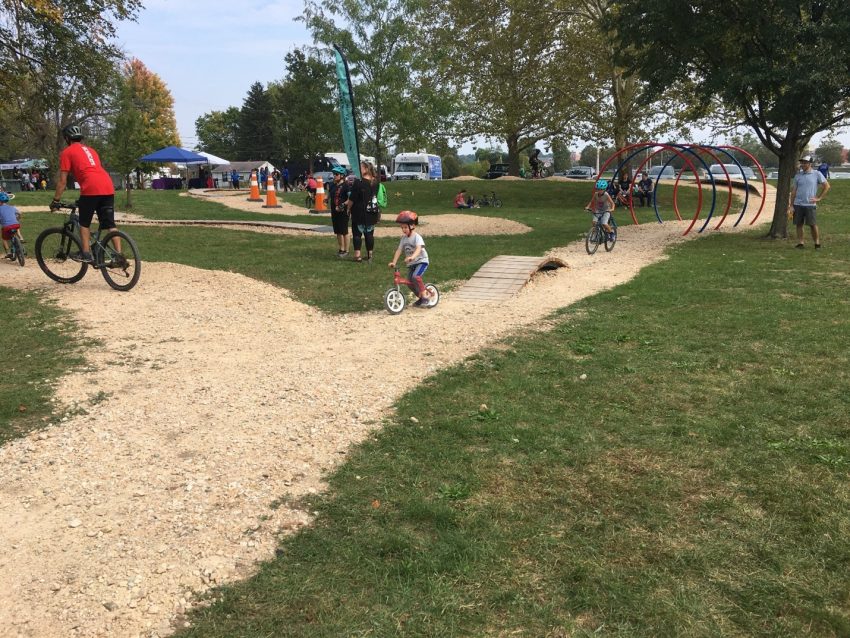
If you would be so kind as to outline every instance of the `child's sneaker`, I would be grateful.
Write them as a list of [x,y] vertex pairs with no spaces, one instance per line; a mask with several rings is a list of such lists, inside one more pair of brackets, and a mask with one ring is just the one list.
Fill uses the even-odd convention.
[[5,255],[5,259],[12,260],[16,259],[15,258],[14,255],[10,252]]

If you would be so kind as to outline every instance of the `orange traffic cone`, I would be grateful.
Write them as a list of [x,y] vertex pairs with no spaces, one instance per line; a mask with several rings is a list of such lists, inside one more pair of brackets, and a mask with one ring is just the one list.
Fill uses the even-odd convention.
[[312,212],[327,212],[328,208],[325,201],[325,192],[322,177],[316,177],[317,186],[315,200],[315,207]]
[[266,199],[266,203],[261,207],[266,208],[281,208],[281,206],[277,203],[275,187],[273,178],[271,174],[269,174],[267,180]]
[[250,195],[247,201],[251,201],[256,202],[262,201],[262,198],[260,196],[257,175],[256,171],[252,171],[250,179]]

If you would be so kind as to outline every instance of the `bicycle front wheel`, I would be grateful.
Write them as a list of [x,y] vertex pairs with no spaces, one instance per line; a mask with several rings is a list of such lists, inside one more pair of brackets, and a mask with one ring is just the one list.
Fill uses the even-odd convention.
[[499,208],[502,206],[502,202],[500,199],[496,198],[492,200],[492,204],[494,206],[492,207]]
[[600,234],[601,230],[599,226],[594,225],[587,234],[586,239],[586,252],[591,255],[596,252],[601,242]]
[[611,224],[612,228],[612,232],[608,233],[604,233],[605,237],[604,243],[606,251],[610,252],[614,247],[617,240],[617,227]]
[[428,307],[431,308],[435,307],[440,301],[440,294],[439,290],[435,284],[431,283],[426,283],[425,287],[429,294],[429,300]]
[[[108,284],[113,288],[120,291],[127,291],[133,288],[138,281],[141,273],[141,261],[137,247],[133,239],[123,231],[113,230],[106,235],[97,245],[101,255],[99,262],[101,273]],[[112,241],[116,238],[120,240],[121,250],[116,249]]]
[[385,307],[390,314],[396,315],[402,312],[404,309],[406,302],[405,296],[398,288],[392,287],[387,290],[384,295],[384,303]]
[[309,209],[312,209],[314,204],[313,198],[309,196],[308,195],[305,199],[305,207]]
[[37,237],[35,244],[35,251],[37,262],[44,273],[51,279],[60,283],[74,283],[80,280],[86,273],[88,267],[86,263],[70,258],[72,254],[82,252],[82,247],[78,239],[60,227],[46,229]]
[[17,234],[14,234],[11,239],[12,251],[21,267],[25,266],[25,255],[23,246]]

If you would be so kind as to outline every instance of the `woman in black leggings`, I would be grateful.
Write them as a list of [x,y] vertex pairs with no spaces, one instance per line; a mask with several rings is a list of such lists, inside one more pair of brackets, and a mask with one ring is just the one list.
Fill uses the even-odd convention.
[[352,187],[349,202],[349,210],[351,215],[352,231],[352,243],[354,250],[354,262],[362,262],[361,249],[364,238],[367,254],[366,261],[372,261],[374,246],[374,228],[378,221],[378,210],[376,205],[371,205],[377,194],[378,182],[374,168],[370,163],[363,161],[360,165],[362,178],[356,180]]

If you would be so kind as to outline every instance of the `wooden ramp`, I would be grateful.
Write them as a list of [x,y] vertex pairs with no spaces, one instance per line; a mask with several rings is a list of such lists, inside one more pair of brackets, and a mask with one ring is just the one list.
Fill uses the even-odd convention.
[[485,264],[454,294],[453,298],[463,301],[478,302],[505,300],[518,292],[530,279],[538,271],[565,267],[566,263],[557,258],[502,255],[493,258]]

